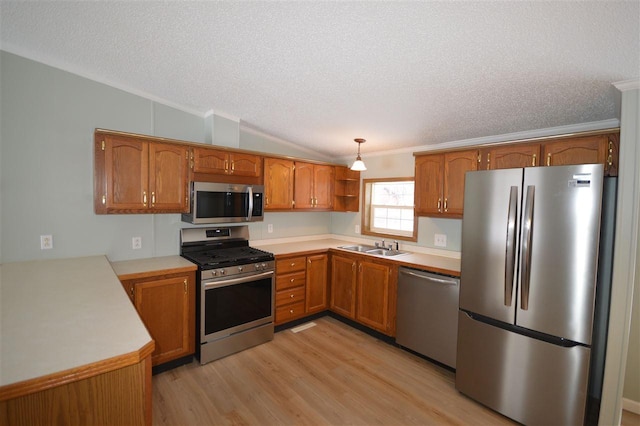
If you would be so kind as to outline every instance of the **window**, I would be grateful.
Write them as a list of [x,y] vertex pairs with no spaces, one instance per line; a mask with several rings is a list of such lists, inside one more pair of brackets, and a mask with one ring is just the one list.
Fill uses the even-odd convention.
[[387,178],[385,179],[364,179],[363,184],[364,189],[362,223],[362,233],[366,235],[373,235],[413,241],[417,241],[417,224],[414,211],[414,178]]

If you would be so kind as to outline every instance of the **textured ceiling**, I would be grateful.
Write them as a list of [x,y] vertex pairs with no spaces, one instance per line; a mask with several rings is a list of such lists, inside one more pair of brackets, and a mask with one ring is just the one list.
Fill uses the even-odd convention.
[[362,153],[418,146],[618,118],[617,92],[611,83],[640,77],[640,1],[619,1],[395,2],[184,2],[180,1],[78,2],[0,2],[0,48],[204,113],[209,110],[239,118],[243,124],[332,157],[351,155],[357,148],[353,138],[367,138]]

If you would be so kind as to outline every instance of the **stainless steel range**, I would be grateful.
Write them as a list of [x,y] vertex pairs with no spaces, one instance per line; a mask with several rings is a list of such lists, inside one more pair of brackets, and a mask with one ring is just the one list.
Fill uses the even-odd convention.
[[208,228],[185,228],[181,230],[181,255],[198,265],[196,301],[196,355],[201,365],[273,339],[274,329],[274,254],[250,247],[248,226],[239,226]]

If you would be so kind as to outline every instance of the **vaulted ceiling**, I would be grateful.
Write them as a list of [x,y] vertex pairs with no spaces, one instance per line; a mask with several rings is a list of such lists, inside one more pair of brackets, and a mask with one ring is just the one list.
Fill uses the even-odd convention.
[[356,151],[355,137],[368,139],[362,151],[371,152],[434,144],[619,118],[617,90],[610,83],[640,78],[640,1],[476,1],[364,1],[208,2],[156,1],[92,2],[7,1],[0,1],[0,48],[201,113],[209,111],[239,119],[242,124],[333,157],[349,155]]

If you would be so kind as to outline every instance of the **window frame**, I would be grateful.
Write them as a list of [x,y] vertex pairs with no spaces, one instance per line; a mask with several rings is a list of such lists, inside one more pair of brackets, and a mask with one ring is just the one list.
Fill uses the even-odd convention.
[[[361,234],[395,240],[399,240],[417,242],[418,230],[418,218],[415,207],[415,181],[414,177],[396,177],[392,178],[371,178],[362,180],[362,198],[361,221]],[[383,182],[414,182],[413,231],[411,236],[377,232],[372,230],[371,217],[371,208],[372,188],[374,183],[380,183]]]

